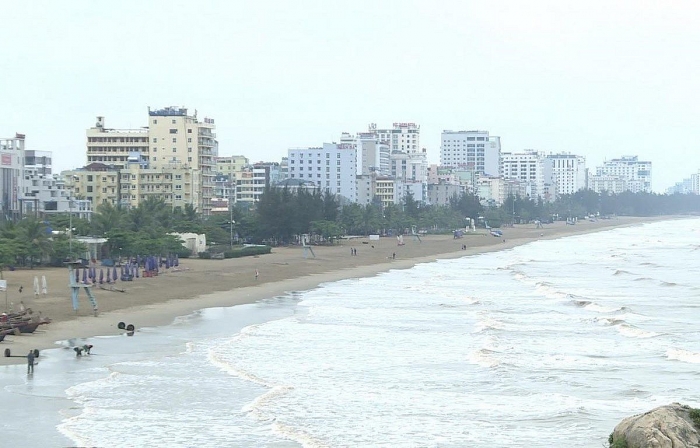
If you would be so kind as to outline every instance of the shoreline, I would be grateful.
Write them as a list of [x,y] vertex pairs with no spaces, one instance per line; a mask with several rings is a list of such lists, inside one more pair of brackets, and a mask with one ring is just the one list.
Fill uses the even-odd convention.
[[[94,317],[83,292],[80,296],[80,306],[77,317],[71,308],[66,269],[58,268],[5,272],[9,292],[22,284],[26,294],[12,301],[17,306],[19,301],[53,319],[52,323],[29,335],[9,336],[0,345],[1,349],[10,348],[13,355],[23,355],[30,350],[58,348],[61,341],[124,333],[116,327],[119,322],[135,325],[136,329],[169,325],[177,318],[207,308],[237,306],[298,291],[311,290],[324,283],[376,275],[394,269],[408,269],[418,264],[508,249],[539,240],[553,239],[654,222],[688,218],[682,215],[644,218],[625,217],[592,222],[582,221],[572,226],[557,222],[538,229],[530,224],[501,229],[505,240],[488,235],[483,228],[456,240],[450,235],[433,235],[422,237],[422,243],[406,237],[404,246],[397,246],[394,237],[371,242],[364,238],[345,240],[337,246],[313,246],[316,257],[303,258],[301,247],[274,248],[272,253],[261,257],[217,260],[181,259],[181,270],[168,272],[153,278],[136,279],[132,282],[118,282],[117,287],[126,289],[125,294],[93,288],[100,310],[98,316]],[[32,298],[31,278],[44,275],[49,279],[49,294]],[[0,365],[22,364],[27,361],[20,357],[2,358]],[[357,256],[350,256],[350,247],[359,251]],[[261,273],[259,279],[254,276],[256,269]],[[60,285],[63,278],[65,286]]]

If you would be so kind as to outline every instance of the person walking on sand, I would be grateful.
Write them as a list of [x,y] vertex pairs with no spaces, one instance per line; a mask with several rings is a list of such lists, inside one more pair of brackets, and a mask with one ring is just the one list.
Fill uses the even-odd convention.
[[27,363],[28,361],[27,368],[27,374],[34,373],[34,361],[35,359],[34,354],[32,350],[30,350],[27,356]]
[[257,268],[255,271],[255,280],[257,281],[259,276],[259,272]]
[[19,294],[22,294],[23,290],[23,286],[21,285],[20,284],[19,290]]

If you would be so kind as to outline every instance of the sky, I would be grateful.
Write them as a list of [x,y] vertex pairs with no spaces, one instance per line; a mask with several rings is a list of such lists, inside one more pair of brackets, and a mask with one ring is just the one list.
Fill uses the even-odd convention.
[[504,153],[533,149],[548,152],[568,152],[586,157],[586,166],[593,170],[605,160],[633,154],[652,162],[652,188],[659,192],[700,170],[700,3],[693,1],[410,1],[353,0],[287,1],[90,1],[6,0],[0,8],[0,137],[13,137],[15,132],[27,134],[26,149],[53,151],[54,172],[86,165],[85,131],[102,115],[111,129],[147,127],[147,107],[183,106],[215,120],[220,155],[244,155],[252,161],[279,161],[291,147],[315,146],[339,140],[341,132],[363,132],[371,122],[382,128],[397,122],[415,122],[421,126],[421,141],[431,163],[439,163],[441,130],[485,130],[500,137]]

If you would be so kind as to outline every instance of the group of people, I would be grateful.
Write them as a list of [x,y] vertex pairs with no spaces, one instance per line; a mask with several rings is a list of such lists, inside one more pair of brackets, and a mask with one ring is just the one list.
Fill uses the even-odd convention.
[[355,248],[351,248],[351,256],[357,256],[357,249]]

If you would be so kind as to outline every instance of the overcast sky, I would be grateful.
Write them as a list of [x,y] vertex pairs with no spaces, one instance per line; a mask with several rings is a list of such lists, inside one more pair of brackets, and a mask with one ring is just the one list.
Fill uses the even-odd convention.
[[501,137],[503,151],[536,150],[582,154],[592,170],[604,160],[632,154],[653,162],[653,190],[661,191],[700,169],[700,2],[694,1],[423,1],[195,1],[41,1],[5,0],[0,8],[0,105],[0,137],[27,134],[27,149],[52,150],[55,172],[85,165],[85,131],[101,114],[110,128],[127,128],[147,126],[147,107],[184,106],[216,121],[220,155],[242,154],[254,161],[279,161],[289,147],[314,146],[339,139],[340,132],[360,132],[373,122],[384,128],[394,122],[414,122],[421,125],[421,146],[426,147],[430,163],[438,163],[441,130],[486,130]]

